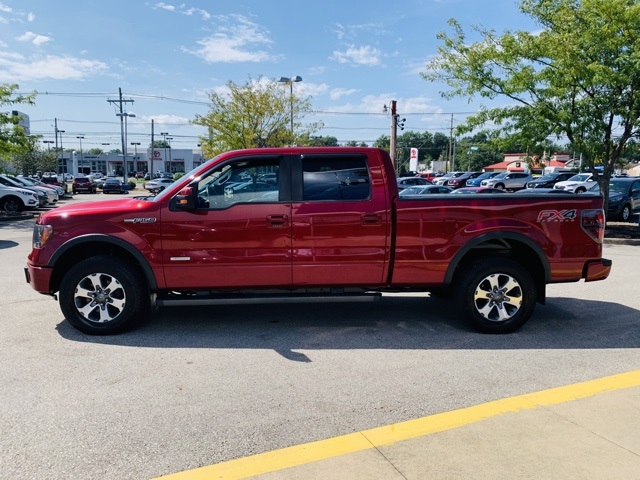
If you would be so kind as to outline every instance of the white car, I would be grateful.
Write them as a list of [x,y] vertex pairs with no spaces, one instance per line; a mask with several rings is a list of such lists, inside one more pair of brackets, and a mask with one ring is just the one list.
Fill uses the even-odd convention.
[[38,207],[38,199],[37,194],[30,190],[0,185],[0,210],[12,213],[21,211],[25,209],[34,209]]
[[559,182],[555,184],[554,189],[558,189],[574,193],[584,193],[592,187],[598,183],[593,179],[593,174],[589,173],[581,173],[575,175],[567,180]]

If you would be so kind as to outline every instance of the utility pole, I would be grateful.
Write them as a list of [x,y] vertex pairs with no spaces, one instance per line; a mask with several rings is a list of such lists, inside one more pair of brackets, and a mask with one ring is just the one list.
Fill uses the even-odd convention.
[[123,177],[125,184],[127,181],[126,141],[124,134],[124,117],[123,104],[130,103],[134,103],[134,99],[123,99],[122,94],[121,88],[119,88],[119,99],[117,100],[108,99],[107,102],[114,104],[119,104],[119,114],[116,115],[120,117],[121,129],[121,141],[123,157]]
[[453,133],[453,114],[451,114],[450,133],[449,157],[449,163],[451,167],[451,171],[455,171],[455,158],[454,154]]
[[153,172],[154,174],[153,165],[155,153],[154,134],[154,119],[152,119],[151,122],[151,150],[150,169],[149,171],[150,179],[153,179]]
[[391,100],[390,104],[391,106],[391,115],[390,138],[390,154],[394,171],[396,171],[396,151],[397,129],[397,104],[396,100]]

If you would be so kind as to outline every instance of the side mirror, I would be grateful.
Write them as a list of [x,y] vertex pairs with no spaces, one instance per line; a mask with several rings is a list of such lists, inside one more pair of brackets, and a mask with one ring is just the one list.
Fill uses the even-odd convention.
[[178,210],[193,210],[196,208],[194,190],[192,186],[188,186],[183,188],[173,197],[172,202],[173,206]]

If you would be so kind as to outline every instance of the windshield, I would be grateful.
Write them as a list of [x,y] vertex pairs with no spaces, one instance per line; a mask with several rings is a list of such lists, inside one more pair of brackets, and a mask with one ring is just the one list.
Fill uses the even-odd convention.
[[539,177],[534,180],[538,181],[549,181],[554,180],[557,176],[557,174],[551,174],[549,175],[544,175]]
[[587,181],[590,177],[592,175],[588,174],[577,174],[570,178],[568,181],[578,182],[582,182]]
[[[194,175],[196,171],[203,167],[203,165],[208,165],[215,161],[218,157],[216,156],[203,164],[195,167],[177,180],[175,181],[182,181],[186,178],[192,180],[195,178]],[[153,201],[160,201],[167,195],[171,185],[176,182],[172,182],[169,184],[167,184],[165,189],[154,197],[144,197]]]
[[503,172],[491,178],[496,179],[500,179],[505,178],[508,174],[508,172]]
[[483,173],[477,177],[475,178],[479,180],[480,180],[493,177],[496,176],[495,172],[486,172],[484,173]]
[[612,180],[609,185],[609,189],[610,193],[627,193],[628,190],[631,183],[627,182]]

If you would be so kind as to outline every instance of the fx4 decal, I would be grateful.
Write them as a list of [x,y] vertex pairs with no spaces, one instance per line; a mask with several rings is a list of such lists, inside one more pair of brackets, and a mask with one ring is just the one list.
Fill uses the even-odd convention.
[[562,222],[574,222],[577,218],[577,212],[576,208],[571,210],[548,210],[540,211],[538,217],[537,222],[541,223]]

